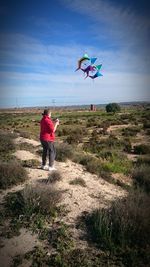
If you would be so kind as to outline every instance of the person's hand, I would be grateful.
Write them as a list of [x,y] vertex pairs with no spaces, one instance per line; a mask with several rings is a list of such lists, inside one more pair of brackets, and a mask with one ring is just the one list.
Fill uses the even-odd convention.
[[57,117],[56,121],[56,124],[59,125],[59,119]]

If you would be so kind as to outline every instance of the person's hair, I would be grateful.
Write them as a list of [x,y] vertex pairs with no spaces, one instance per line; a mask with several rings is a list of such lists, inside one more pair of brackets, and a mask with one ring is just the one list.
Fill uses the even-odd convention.
[[44,115],[49,115],[51,113],[50,109],[45,109],[43,113],[41,114]]

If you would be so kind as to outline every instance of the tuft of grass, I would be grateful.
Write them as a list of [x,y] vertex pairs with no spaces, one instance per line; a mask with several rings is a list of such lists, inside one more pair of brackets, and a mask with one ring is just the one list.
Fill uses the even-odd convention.
[[31,133],[28,131],[18,130],[20,131],[18,131],[21,137],[29,139],[31,138]]
[[21,150],[25,150],[33,152],[34,150],[34,146],[33,145],[26,142],[21,142],[23,143],[19,143],[17,146],[17,149]]
[[60,222],[60,223],[49,231],[49,234],[48,241],[57,251],[58,252],[62,253],[68,250],[69,251],[73,246],[73,242],[71,238],[71,235],[69,230],[69,226],[62,222]]
[[56,144],[56,153],[57,151],[56,156],[56,160],[59,161],[66,161],[68,159],[72,159],[73,155],[73,148],[69,145],[65,143],[58,143],[60,144]]
[[20,183],[25,181],[28,177],[26,170],[24,169],[18,161],[11,161],[9,162],[0,162],[0,187],[1,189],[5,189],[13,185],[16,185]]
[[136,162],[137,167],[138,166],[143,164],[148,165],[150,165],[150,156],[149,155],[145,155],[145,156],[138,157],[137,161]]
[[132,166],[132,162],[124,155],[120,153],[119,154],[113,153],[112,158],[109,159],[111,160],[104,162],[104,164],[105,168],[109,170],[108,171],[115,173],[120,173],[127,174],[131,172]]
[[86,187],[86,184],[83,178],[75,178],[74,180],[70,181],[70,184],[73,185],[79,185],[83,187]]
[[47,182],[50,183],[54,183],[61,180],[62,178],[61,173],[58,171],[53,171],[50,173],[49,174]]
[[87,216],[86,221],[87,229],[90,234],[90,238],[99,245],[100,248],[104,250],[109,250],[112,254],[121,253],[126,266],[145,266],[144,263],[148,265],[149,257],[148,248],[150,245],[150,241],[147,237],[149,236],[150,232],[150,211],[149,207],[150,203],[150,197],[143,192],[137,191],[133,191],[124,199],[120,199],[112,203],[109,208],[105,209],[97,209]]
[[23,160],[21,163],[23,167],[34,168],[38,168],[39,164],[39,161],[36,159],[30,159],[28,160]]
[[147,193],[150,192],[150,166],[148,165],[142,164],[144,165],[140,165],[140,166],[135,168],[132,173],[132,177],[134,181],[134,183],[137,187],[137,185],[143,188]]
[[61,198],[61,192],[56,190],[50,185],[41,184],[37,186],[32,186],[28,185],[22,190],[18,192],[9,194],[5,200],[5,207],[6,217],[11,218],[11,227],[9,228],[15,229],[17,224],[19,228],[23,226],[31,228],[34,231],[40,233],[42,240],[47,234],[47,230],[46,226],[47,222],[51,222],[57,215],[59,208],[57,206]]
[[15,136],[14,134],[8,133],[0,132],[0,155],[1,161],[8,161],[13,158],[11,154],[15,151],[15,145],[13,141],[13,139]]
[[139,131],[140,133],[141,128],[140,130],[140,127],[136,126],[137,127],[130,127],[122,129],[122,135],[128,137],[132,136],[136,136]]
[[149,146],[145,144],[142,144],[134,146],[134,153],[137,154],[141,155],[146,154],[150,154],[150,146]]

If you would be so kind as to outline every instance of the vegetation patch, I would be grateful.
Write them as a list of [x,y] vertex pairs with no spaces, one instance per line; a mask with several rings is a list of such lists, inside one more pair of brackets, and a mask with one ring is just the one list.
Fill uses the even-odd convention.
[[126,137],[131,137],[136,136],[138,132],[140,132],[141,129],[138,127],[129,127],[122,129],[122,135]]
[[0,132],[0,155],[1,161],[10,161],[8,160],[15,158],[12,155],[12,154],[15,150],[15,145],[13,141],[13,138],[15,138],[15,135],[10,133],[8,133]]
[[114,255],[120,255],[125,266],[145,266],[149,261],[149,253],[150,243],[147,237],[150,233],[150,227],[149,229],[150,219],[150,211],[149,207],[150,203],[150,197],[142,192],[138,191],[132,191],[125,199],[121,199],[114,202],[111,205],[108,209],[100,209],[96,210],[91,214],[87,216],[86,221],[87,230],[90,234],[90,238],[103,250],[110,251]]
[[19,150],[26,150],[32,152],[33,152],[35,148],[34,147],[33,145],[26,142],[23,142],[18,144],[17,143],[16,148]]
[[38,233],[41,239],[46,239],[48,233],[47,224],[52,223],[54,218],[61,212],[59,207],[57,206],[61,198],[61,192],[54,189],[49,185],[42,184],[37,187],[30,186],[26,186],[23,190],[18,192],[9,194],[5,200],[5,220],[10,220],[10,221],[4,232],[9,236],[16,233],[22,227],[30,228],[33,231]]
[[150,146],[145,144],[142,144],[134,146],[134,153],[137,154],[141,155],[144,154],[150,154]]
[[58,143],[60,144],[56,144],[56,149],[57,153],[56,154],[56,160],[59,161],[66,161],[68,159],[72,159],[73,155],[73,148],[69,145],[65,143]]
[[4,162],[0,162],[0,187],[1,189],[5,189],[13,185],[15,185],[20,184],[20,183],[25,181],[28,177],[26,170],[23,168],[19,162],[15,160],[15,161]]
[[33,168],[38,168],[39,166],[39,160],[35,159],[28,159],[30,160],[25,160],[21,161],[21,165],[24,167]]
[[132,173],[132,178],[133,176],[134,183],[136,186],[140,186],[141,187],[148,193],[150,192],[150,165],[147,165],[144,164],[140,165],[141,166],[135,168]]
[[48,183],[54,183],[58,181],[62,180],[62,177],[60,172],[58,171],[54,171],[50,172],[50,173],[47,180]]
[[124,154],[120,153],[113,153],[110,159],[108,159],[110,160],[103,163],[103,168],[105,168],[109,171],[114,173],[118,173],[129,174],[131,172],[132,168],[132,163]]
[[74,180],[70,181],[70,184],[73,185],[79,185],[83,187],[86,187],[86,183],[83,178],[75,178]]

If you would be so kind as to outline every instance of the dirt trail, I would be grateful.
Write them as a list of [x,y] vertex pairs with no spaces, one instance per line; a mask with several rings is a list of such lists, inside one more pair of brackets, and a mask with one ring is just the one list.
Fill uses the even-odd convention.
[[[71,226],[72,230],[72,236],[77,244],[82,246],[86,246],[86,242],[80,240],[80,231],[76,229],[76,221],[78,217],[82,215],[83,212],[89,212],[98,207],[103,207],[113,200],[122,197],[126,195],[126,191],[120,188],[105,181],[101,178],[84,170],[84,167],[78,164],[72,162],[69,160],[66,162],[56,162],[56,166],[57,170],[61,173],[62,180],[55,183],[55,188],[63,191],[63,195],[62,200],[60,204],[65,205],[68,211],[67,215],[62,219],[65,223]],[[8,192],[13,192],[17,191],[21,189],[27,184],[35,184],[38,186],[40,179],[47,179],[49,172],[37,168],[37,169],[26,168],[30,179],[23,184],[1,192],[0,199],[1,203]],[[9,239],[4,239],[3,242],[4,247],[2,249],[0,253],[0,263],[3,259],[5,253],[5,257],[8,250],[8,259],[7,263],[4,267],[10,267],[11,262],[10,257],[14,257],[16,255],[16,251],[10,253],[10,249],[16,237]],[[23,150],[19,150],[15,152],[15,156],[21,160],[30,159],[36,159],[40,160],[40,158],[34,154],[28,151]],[[35,237],[31,238],[27,238],[24,232],[24,241],[22,244],[22,235],[17,237],[18,246],[26,251],[25,246],[26,248],[30,247],[29,245],[30,239],[34,242],[32,242],[33,245],[35,241]],[[17,138],[15,142],[27,142],[35,146],[39,146],[39,142],[34,141],[22,138]],[[84,187],[78,184],[74,185],[69,183],[77,178],[82,178],[85,182],[86,186]],[[28,231],[26,235],[29,235]]]

